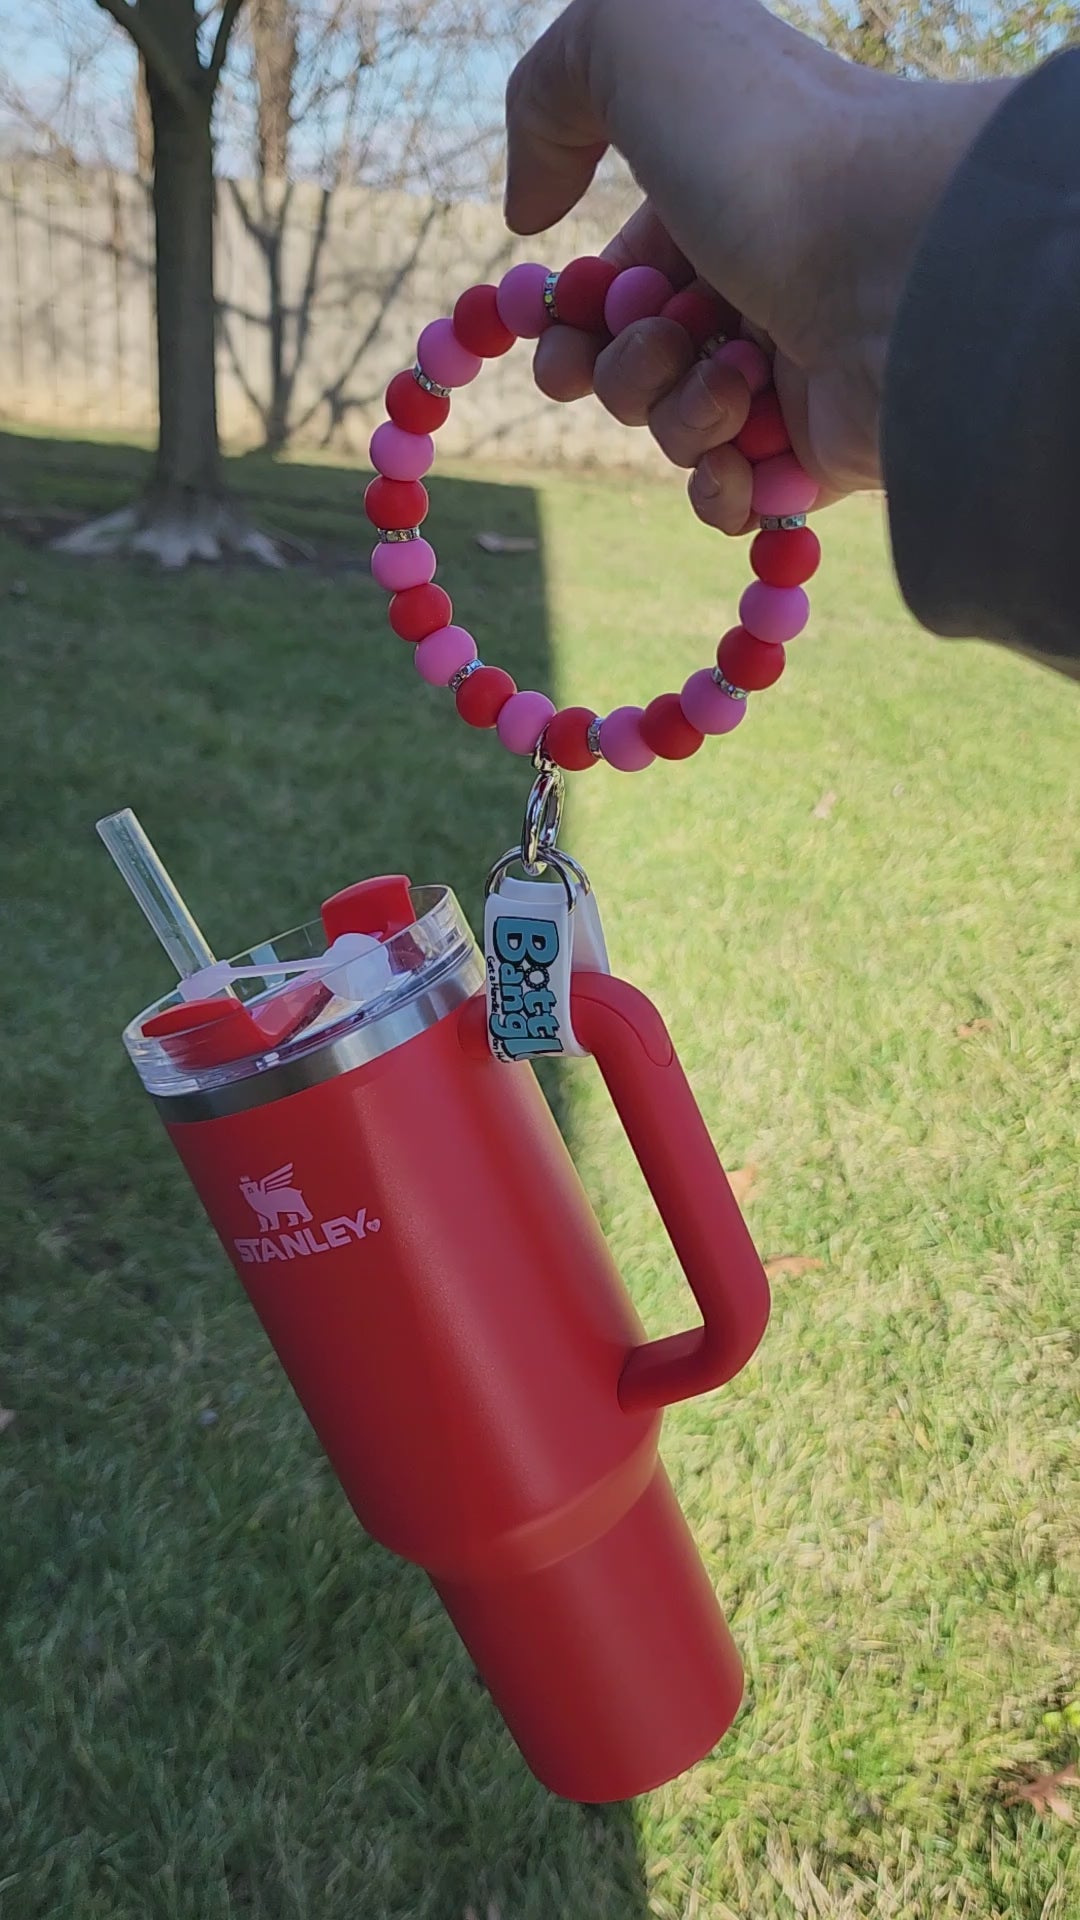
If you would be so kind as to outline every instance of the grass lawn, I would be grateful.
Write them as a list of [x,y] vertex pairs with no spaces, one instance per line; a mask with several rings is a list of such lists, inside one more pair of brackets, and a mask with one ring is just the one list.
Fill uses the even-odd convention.
[[[748,1665],[747,1703],[713,1759],[635,1806],[587,1810],[552,1801],[527,1774],[422,1577],[363,1539],[120,1050],[120,1025],[168,984],[167,969],[92,834],[99,813],[134,805],[221,953],[312,916],[322,896],[386,868],[451,882],[477,915],[487,863],[515,834],[528,774],[418,682],[364,571],[339,565],[173,578],[60,560],[0,534],[4,948],[0,1402],[16,1416],[0,1433],[0,1920],[856,1920],[1077,1920],[1080,1854],[1067,1824],[1004,1801],[1000,1781],[1077,1758],[1067,1707],[1080,1690],[1077,1232],[1079,689],[989,649],[933,642],[902,615],[884,561],[877,509],[863,502],[832,515],[812,631],[736,736],[631,781],[601,768],[574,781],[566,841],[593,873],[615,962],[660,1002],[728,1166],[758,1168],[747,1209],[763,1255],[788,1256],[761,1356],[729,1390],[671,1413],[664,1450]],[[434,482],[432,522],[459,615],[520,679],[599,706],[649,697],[707,659],[745,576],[745,556],[696,526],[672,484],[461,474]],[[556,1104],[624,1273],[655,1331],[686,1323],[688,1299],[594,1073],[584,1062],[557,1075]],[[0,506],[73,509],[120,504],[142,462],[137,451],[2,437]],[[338,556],[358,553],[355,473],[247,459],[236,470],[261,515]],[[482,528],[538,536],[538,554],[489,557],[472,540]]]

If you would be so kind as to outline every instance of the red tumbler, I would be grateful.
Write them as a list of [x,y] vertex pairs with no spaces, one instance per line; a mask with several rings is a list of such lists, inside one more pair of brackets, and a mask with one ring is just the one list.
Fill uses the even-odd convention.
[[[741,1668],[730,1634],[657,1452],[663,1405],[722,1385],[748,1361],[765,1328],[769,1296],[763,1270],[658,1013],[637,990],[605,974],[574,974],[573,1030],[598,1063],[702,1313],[703,1325],[669,1339],[647,1340],[530,1066],[498,1063],[487,1048],[482,958],[453,895],[395,877],[363,882],[324,905],[321,926],[254,950],[267,972],[249,999],[221,995],[188,1008],[173,994],[130,1024],[124,1042],[361,1523],[384,1546],[425,1568],[530,1767],[551,1791],[585,1803],[627,1799],[671,1779],[706,1754],[730,1725],[741,1698]],[[306,986],[274,979],[273,963],[346,933],[377,934],[379,965]]]

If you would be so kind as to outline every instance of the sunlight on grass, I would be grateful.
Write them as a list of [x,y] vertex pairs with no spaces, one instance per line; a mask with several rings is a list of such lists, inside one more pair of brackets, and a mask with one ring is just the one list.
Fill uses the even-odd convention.
[[[983,647],[946,646],[912,630],[887,576],[877,508],[860,502],[831,518],[811,633],[791,647],[788,673],[729,739],[709,743],[691,763],[629,780],[600,771],[575,785],[570,842],[588,862],[601,897],[614,959],[660,1000],[724,1158],[762,1168],[747,1210],[763,1253],[816,1256],[822,1270],[777,1281],[773,1322],[759,1358],[733,1389],[670,1416],[666,1451],[747,1659],[750,1693],[738,1730],[715,1759],[641,1808],[656,1914],[683,1915],[693,1892],[748,1914],[1041,1915],[1057,1872],[1080,1910],[1080,1877],[1070,1839],[994,1811],[989,1790],[1004,1768],[1047,1753],[1041,1712],[1080,1679],[1076,1408],[1078,723],[1075,689]],[[657,491],[628,500],[602,488],[544,495],[561,695],[599,706],[649,697],[705,660],[730,616],[746,560],[686,528],[682,503]],[[692,1317],[660,1229],[596,1080],[576,1080],[569,1133],[622,1267],[658,1330]]]

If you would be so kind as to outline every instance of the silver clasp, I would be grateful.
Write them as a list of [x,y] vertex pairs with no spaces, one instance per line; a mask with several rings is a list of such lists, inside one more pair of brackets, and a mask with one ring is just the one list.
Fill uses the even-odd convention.
[[580,864],[557,845],[565,804],[565,778],[561,769],[543,754],[539,746],[532,760],[536,773],[526,802],[520,844],[511,848],[496,862],[488,876],[485,893],[490,894],[508,870],[519,863],[528,878],[538,878],[550,867],[556,871],[566,891],[569,907],[573,910],[577,891],[590,892],[590,883]]
[[556,849],[565,803],[565,778],[561,769],[549,760],[537,759],[537,774],[527,799],[523,821],[520,858],[525,872],[531,878],[540,877],[549,862],[549,856]]

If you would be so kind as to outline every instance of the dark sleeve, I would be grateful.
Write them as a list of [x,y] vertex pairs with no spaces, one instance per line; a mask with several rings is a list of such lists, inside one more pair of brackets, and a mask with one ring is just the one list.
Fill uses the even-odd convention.
[[890,346],[883,419],[883,463],[895,564],[904,596],[919,621],[939,635],[995,640],[1080,679],[1080,49],[1057,56],[1009,94],[961,165],[929,223],[903,296]]

